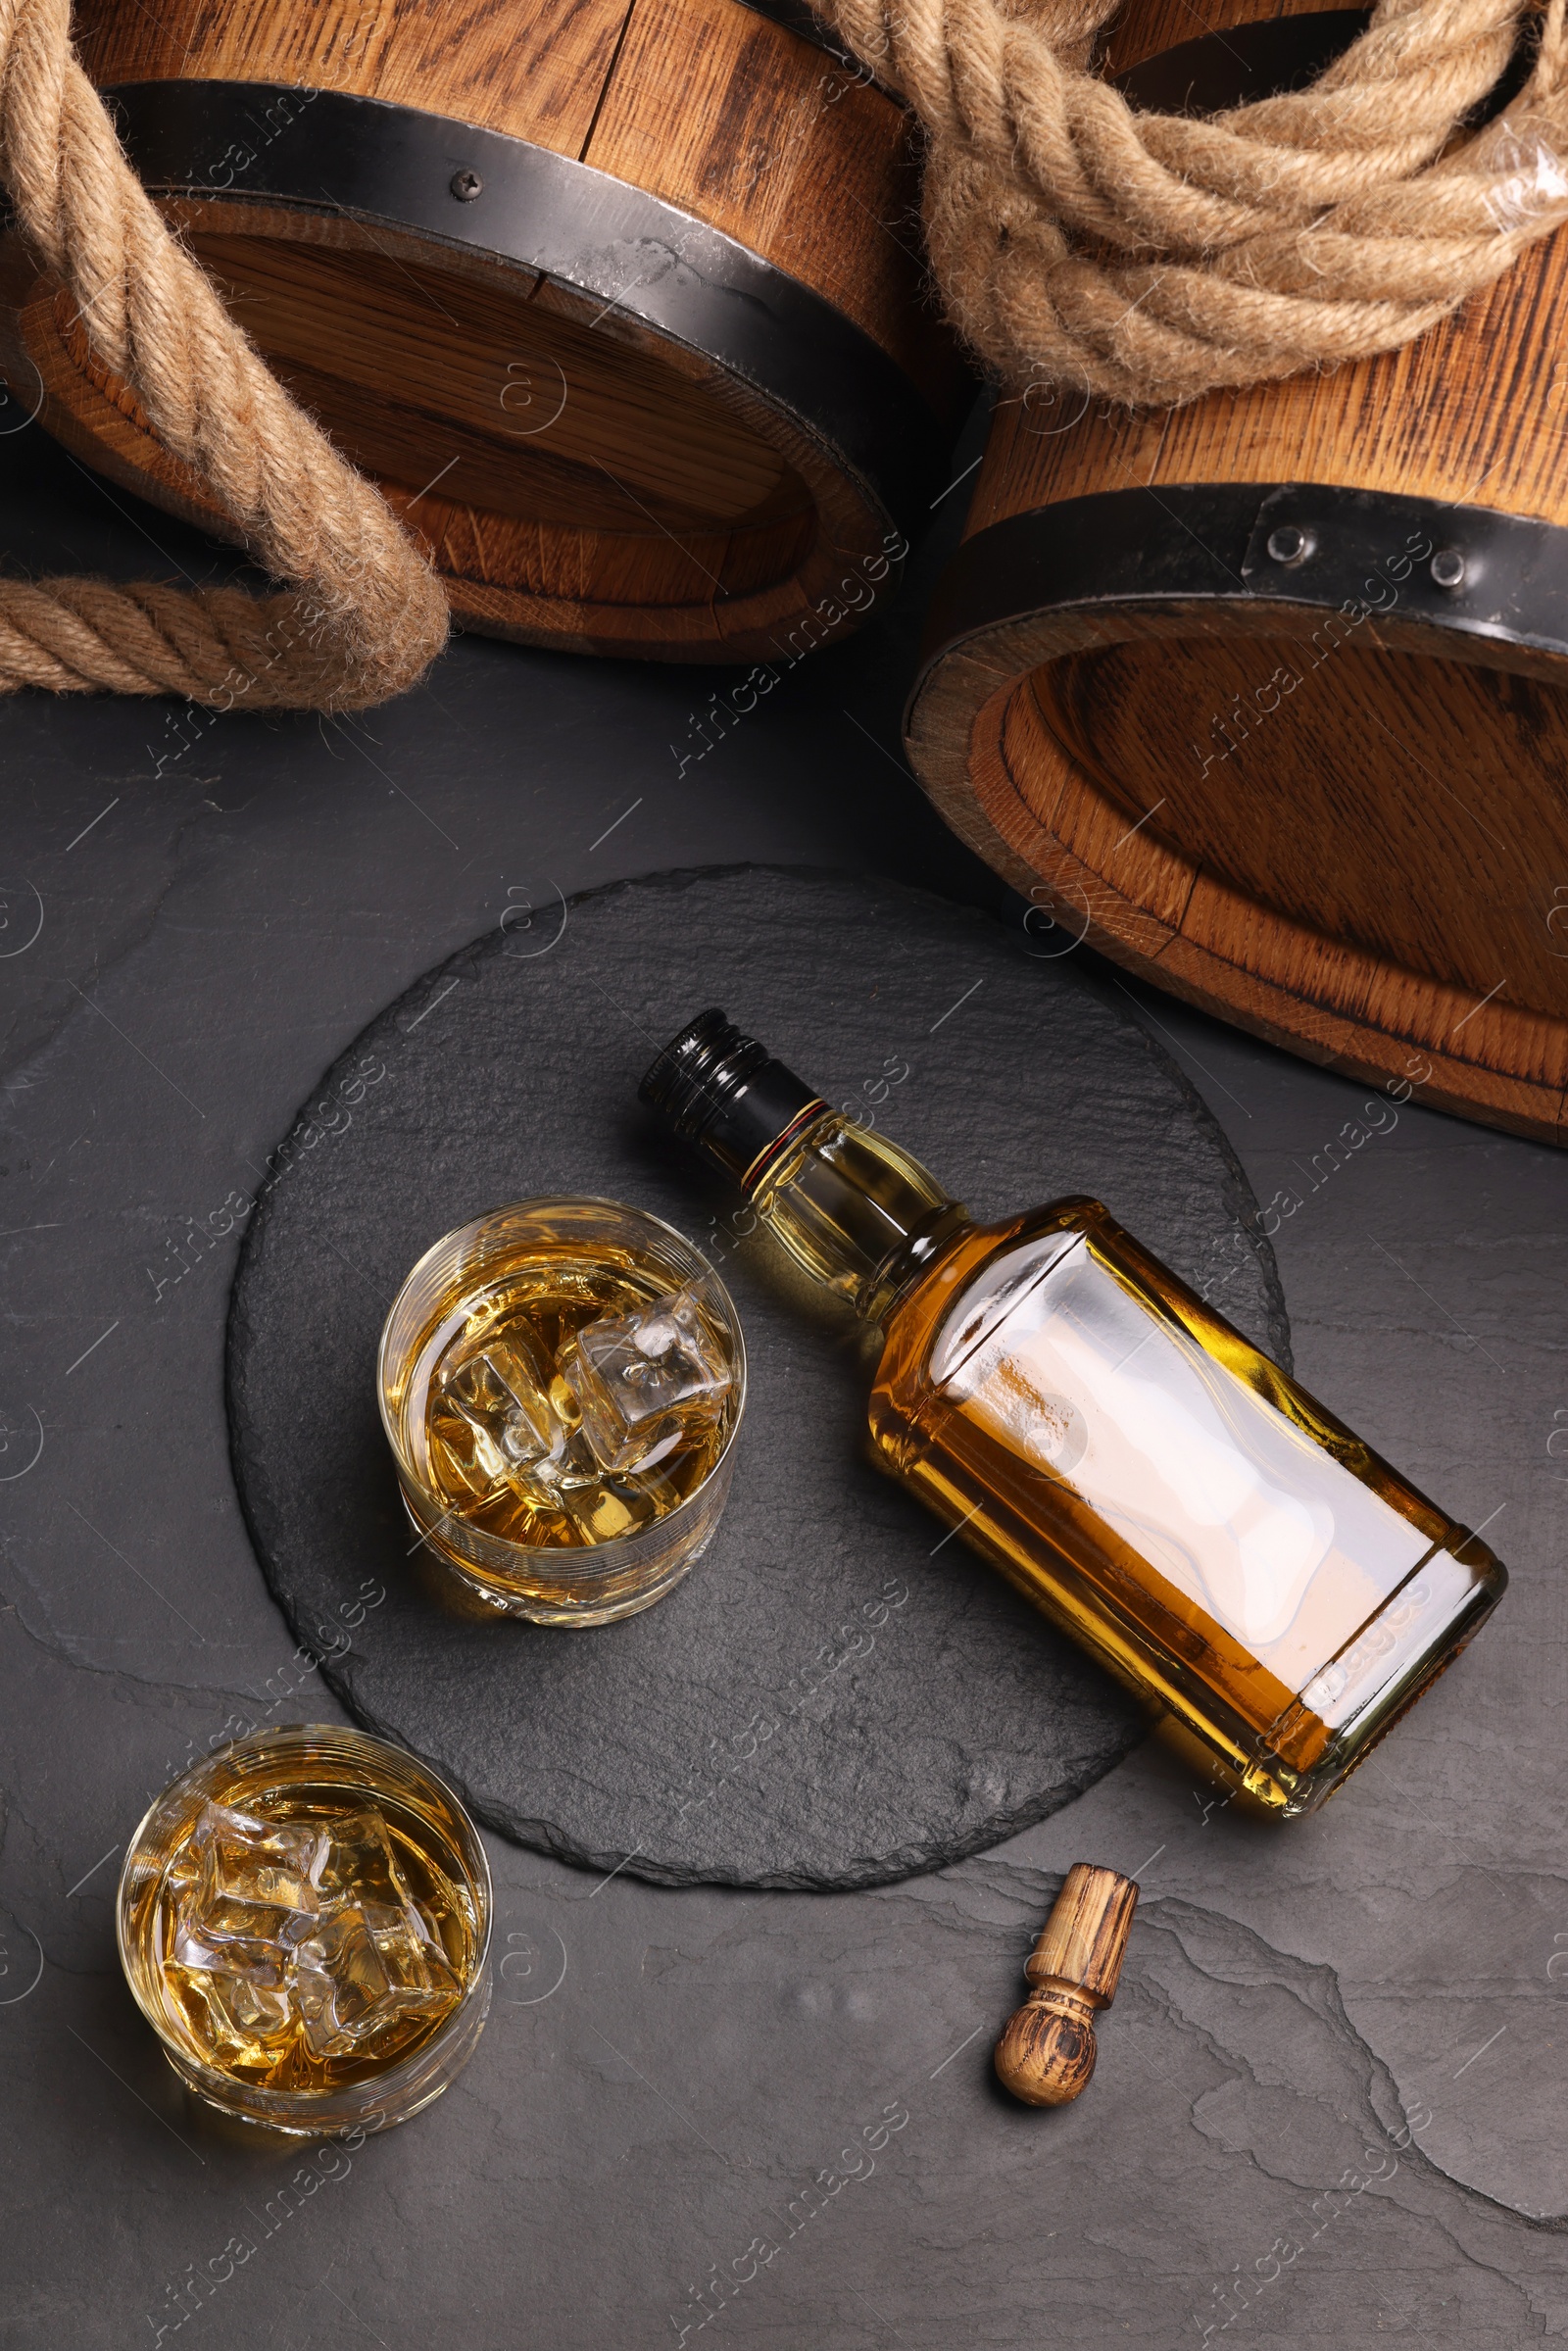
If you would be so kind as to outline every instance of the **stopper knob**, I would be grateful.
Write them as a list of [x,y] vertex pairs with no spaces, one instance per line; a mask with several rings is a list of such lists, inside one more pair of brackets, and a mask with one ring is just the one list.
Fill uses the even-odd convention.
[[1137,1883],[1109,1869],[1076,1863],[1070,1870],[1025,1969],[1032,1995],[1011,2017],[996,2046],[994,2060],[998,2078],[1014,2096],[1033,2106],[1057,2106],[1075,2099],[1089,2082],[1097,2059],[1094,2014],[1113,1999],[1139,1890]]

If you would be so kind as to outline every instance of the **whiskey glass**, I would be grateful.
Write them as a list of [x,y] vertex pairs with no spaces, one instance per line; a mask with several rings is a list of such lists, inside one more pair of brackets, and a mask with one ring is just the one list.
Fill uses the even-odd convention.
[[[538,1198],[505,1205],[445,1235],[416,1263],[388,1312],[376,1363],[379,1405],[409,1517],[432,1558],[471,1603],[555,1628],[599,1626],[650,1607],[686,1575],[711,1543],[729,1492],[748,1381],[744,1336],[730,1296],[706,1258],[674,1229],[641,1209],[599,1199]],[[452,1453],[438,1421],[445,1367],[485,1347],[487,1331],[505,1346],[532,1349],[534,1398],[522,1402],[549,1422],[555,1406],[577,1410],[553,1369],[569,1359],[581,1334],[618,1317],[650,1321],[675,1299],[722,1394],[694,1437],[676,1434],[624,1472],[597,1467],[577,1443],[576,1483],[540,1494],[526,1470],[508,1483]],[[530,1377],[512,1370],[513,1388],[526,1392]]]
[[[442,2093],[473,2051],[490,2007],[492,1892],[487,1859],[476,1827],[445,1780],[417,1756],[356,1729],[306,1725],[273,1728],[231,1743],[180,1775],[157,1798],[130,1838],[117,1892],[117,1940],[127,1984],[176,2075],[196,2096],[227,2117],[291,2136],[380,2131],[407,2120]],[[181,1968],[181,1903],[188,1900],[193,1843],[208,1806],[222,1806],[273,1831],[314,1833],[379,1815],[405,1885],[432,1905],[441,1974],[449,1976],[454,1993],[444,2010],[392,2017],[387,2030],[328,2058],[295,2065],[234,2033],[215,2033],[210,2003],[192,1995],[190,1971]]]

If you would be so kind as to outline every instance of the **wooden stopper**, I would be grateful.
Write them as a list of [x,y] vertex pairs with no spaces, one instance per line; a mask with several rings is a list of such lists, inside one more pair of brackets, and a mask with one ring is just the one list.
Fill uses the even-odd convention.
[[1019,2100],[1035,2106],[1056,2106],[1073,2100],[1088,2085],[1098,2054],[1093,2014],[1113,2000],[1139,1889],[1135,1882],[1107,1868],[1076,1863],[1071,1869],[1024,1971],[1033,1988],[1030,1998],[1011,2017],[996,2046],[994,2060],[999,2080]]

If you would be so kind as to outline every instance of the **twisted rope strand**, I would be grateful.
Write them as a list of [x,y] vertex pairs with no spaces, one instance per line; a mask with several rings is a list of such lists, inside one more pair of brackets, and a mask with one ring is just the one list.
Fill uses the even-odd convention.
[[297,590],[257,600],[232,587],[194,592],[83,578],[0,579],[0,692],[30,684],[56,692],[175,693],[210,706],[361,710],[405,690],[420,676],[447,639],[447,603],[434,573],[372,486],[352,469],[274,379],[195,261],[164,224],[126,162],[110,119],[70,45],[70,0],[0,0],[0,171],[26,238],[74,301],[95,354],[132,388],[164,447],[199,477],[262,563]]
[[1181,405],[1215,387],[1239,387],[1396,349],[1500,276],[1531,244],[1568,220],[1568,40],[1564,0],[1546,0],[1533,76],[1503,122],[1453,147],[1466,116],[1496,84],[1536,0],[1379,0],[1369,26],[1309,87],[1203,119],[1139,112],[1088,68],[1095,41],[1117,0],[812,0],[846,45],[911,104],[926,133],[925,219],[933,269],[956,325],[1007,386],[1053,381],[1131,404]]

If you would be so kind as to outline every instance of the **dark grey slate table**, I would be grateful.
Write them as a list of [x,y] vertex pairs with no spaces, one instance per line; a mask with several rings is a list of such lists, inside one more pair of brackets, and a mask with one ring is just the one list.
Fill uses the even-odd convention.
[[[1301,1375],[1460,1515],[1490,1527],[1516,1579],[1499,1620],[1321,1817],[1283,1833],[1249,1826],[1148,1744],[1048,1823],[940,1874],[858,1893],[810,1895],[607,1883],[494,1838],[502,1978],[489,2031],[461,2083],[420,2121],[352,2153],[308,2151],[282,2166],[195,2123],[122,1986],[109,1907],[121,1841],[145,1795],[233,1719],[336,1713],[300,1665],[245,1542],[225,1452],[220,1352],[235,1240],[211,1238],[316,1079],[383,1004],[522,899],[666,867],[753,858],[889,874],[1016,917],[1005,893],[942,832],[897,756],[919,587],[856,644],[804,667],[702,759],[679,760],[717,675],[589,665],[468,641],[409,703],[351,726],[230,718],[193,730],[169,707],[18,699],[0,709],[3,1350],[0,1354],[0,2344],[26,2351],[185,2343],[271,2351],[355,2343],[606,2351],[721,2339],[811,2351],[1382,2344],[1385,2338],[1506,2347],[1568,2330],[1568,1879],[1561,1858],[1568,1432],[1563,1160],[1415,1108],[1335,1165],[1327,1152],[1363,1092],[1147,996],[1142,1012],[1220,1117],[1261,1199],[1301,1197],[1276,1238]],[[988,2051],[1060,1871],[1081,1856],[1138,1872],[1146,1891],[1092,2092],[1056,2118],[1015,2109],[989,2082]],[[92,482],[29,430],[0,441],[9,564],[208,571],[222,559]]]

